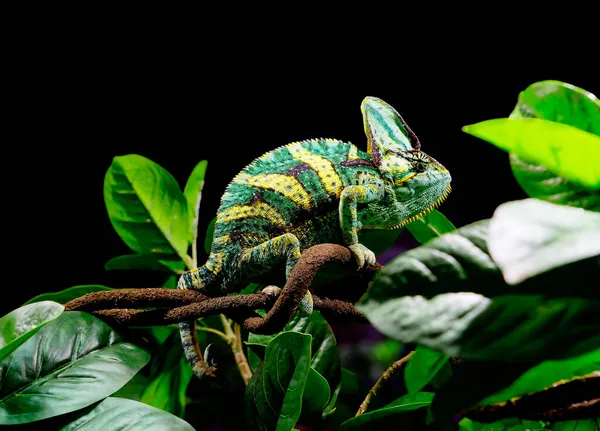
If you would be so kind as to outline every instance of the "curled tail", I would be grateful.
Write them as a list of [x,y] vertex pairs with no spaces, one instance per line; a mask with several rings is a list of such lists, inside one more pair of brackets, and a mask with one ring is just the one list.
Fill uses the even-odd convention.
[[[209,366],[204,359],[197,341],[196,328],[196,321],[194,319],[186,321],[180,322],[179,327],[180,335],[184,352],[192,368],[195,375],[199,378],[203,378],[204,376],[215,377],[214,373],[214,368]],[[207,266],[203,266],[197,269],[185,272],[178,280],[177,288],[182,289],[204,290],[207,285],[211,284],[214,280],[214,274],[205,267]]]

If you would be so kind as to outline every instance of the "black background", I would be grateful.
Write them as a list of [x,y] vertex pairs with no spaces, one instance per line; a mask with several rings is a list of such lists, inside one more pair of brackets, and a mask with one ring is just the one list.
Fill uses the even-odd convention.
[[[148,157],[170,171],[183,187],[188,175],[200,160],[209,160],[200,216],[201,237],[216,211],[220,196],[229,180],[251,160],[276,146],[307,138],[328,137],[349,141],[366,149],[359,103],[366,95],[378,96],[395,107],[422,141],[422,148],[452,171],[454,191],[440,209],[457,227],[490,216],[501,202],[526,197],[513,179],[506,153],[461,131],[461,126],[510,114],[520,91],[535,81],[557,78],[599,94],[595,58],[580,54],[558,59],[531,46],[519,57],[507,43],[493,49],[475,37],[455,45],[438,38],[432,45],[411,47],[411,39],[394,43],[377,53],[351,41],[310,45],[282,43],[266,52],[263,43],[237,38],[230,43],[191,34],[183,38],[158,31],[153,37],[143,32],[116,38],[109,27],[98,27],[87,33],[83,23],[76,33],[59,28],[35,36],[10,64],[10,89],[15,95],[8,118],[14,131],[6,135],[6,151],[3,158],[5,231],[4,262],[6,281],[2,315],[40,292],[55,291],[82,284],[102,284],[113,287],[158,287],[164,278],[153,275],[104,271],[104,265],[110,258],[130,252],[110,225],[103,199],[103,178],[114,156],[135,153]],[[268,39],[277,43],[277,33]]]

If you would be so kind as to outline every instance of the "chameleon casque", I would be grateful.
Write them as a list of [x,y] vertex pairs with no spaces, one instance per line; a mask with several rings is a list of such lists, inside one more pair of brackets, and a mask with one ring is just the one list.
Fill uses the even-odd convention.
[[[211,296],[225,295],[279,266],[287,278],[304,249],[323,243],[343,244],[350,249],[359,268],[367,264],[375,264],[375,254],[358,241],[359,229],[397,229],[425,214],[444,200],[450,191],[451,176],[448,170],[433,158],[420,150],[419,140],[395,109],[380,99],[369,96],[362,101],[361,108],[367,141],[367,153],[352,144],[332,139],[314,139],[291,143],[268,152],[255,160],[234,177],[223,194],[217,214],[211,251],[205,265],[184,273],[179,279],[178,288],[199,290]],[[180,322],[180,331],[184,351],[197,377],[212,373],[202,358],[195,335],[195,321]],[[298,310],[305,314],[312,313],[312,297],[308,292]]]

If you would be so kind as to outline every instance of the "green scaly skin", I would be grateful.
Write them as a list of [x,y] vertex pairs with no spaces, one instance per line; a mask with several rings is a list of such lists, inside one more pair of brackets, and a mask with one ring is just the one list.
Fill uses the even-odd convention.
[[[323,243],[334,243],[347,246],[352,252],[359,268],[367,264],[375,264],[375,254],[357,240],[359,229],[396,229],[421,216],[441,203],[450,191],[451,175],[439,162],[421,151],[418,139],[394,108],[377,98],[366,97],[361,106],[365,131],[368,141],[366,153],[352,144],[330,139],[315,139],[292,143],[268,152],[243,169],[227,187],[218,210],[211,252],[206,263],[200,268],[183,273],[177,287],[201,290],[211,296],[222,296],[242,288],[249,282],[259,281],[279,267],[287,278],[304,249]],[[201,356],[195,337],[195,321],[180,323],[180,329],[184,350],[198,378],[212,373]],[[312,298],[308,292],[299,311],[306,314],[312,313]]]

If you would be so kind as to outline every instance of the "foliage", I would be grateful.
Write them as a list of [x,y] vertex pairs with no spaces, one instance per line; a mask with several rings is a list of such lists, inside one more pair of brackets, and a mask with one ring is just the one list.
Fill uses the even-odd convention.
[[[484,424],[459,415],[465,409],[513,401],[561,383],[597,374],[600,369],[600,294],[597,288],[600,265],[600,103],[591,93],[558,81],[542,81],[524,89],[511,116],[466,126],[463,130],[508,152],[514,177],[530,198],[501,204],[491,218],[457,228],[437,210],[407,226],[407,230],[421,245],[396,257],[379,272],[356,306],[387,339],[372,352],[382,362],[397,361],[407,347],[415,351],[402,371],[400,395],[381,393],[364,414],[355,413],[368,391],[360,370],[343,368],[333,329],[317,310],[311,317],[295,316],[280,333],[268,336],[232,331],[232,322],[217,316],[198,320],[198,341],[209,363],[219,362],[219,377],[214,383],[195,379],[184,356],[176,326],[131,328],[113,326],[86,312],[64,311],[63,304],[86,293],[112,289],[100,285],[77,286],[40,295],[0,319],[0,424],[28,427],[35,421],[49,429],[111,429],[178,430],[205,429],[215,421],[231,429],[290,430],[301,425],[307,429],[360,430],[379,426],[411,429],[510,430],[541,429],[563,430],[600,429],[597,418],[552,423],[511,418]],[[106,262],[107,271],[146,270],[165,274],[165,286],[173,287],[179,273],[197,266],[197,246],[209,252],[215,220],[198,239],[198,215],[208,162],[200,161],[182,189],[170,172],[143,156],[133,154],[115,157],[105,176],[104,195],[107,213],[116,232],[133,252]],[[381,253],[397,238],[397,233],[364,238],[370,247]],[[246,386],[235,363],[240,357],[247,358],[252,374]],[[466,365],[453,369],[450,358],[462,359]],[[245,291],[254,292],[262,286],[252,284]]]

